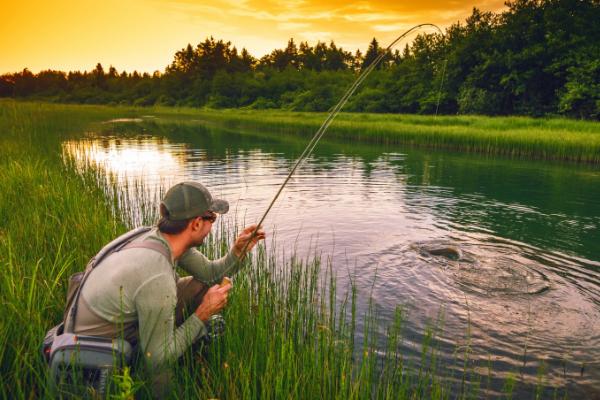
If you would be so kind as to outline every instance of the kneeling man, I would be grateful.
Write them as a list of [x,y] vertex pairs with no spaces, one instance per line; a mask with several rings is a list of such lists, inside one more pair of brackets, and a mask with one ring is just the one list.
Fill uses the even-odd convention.
[[[221,259],[210,261],[196,248],[210,232],[218,214],[225,214],[229,208],[227,201],[214,199],[205,187],[196,182],[184,182],[176,185],[167,192],[160,206],[161,217],[156,227],[138,237],[129,245],[103,259],[92,271],[82,288],[77,307],[74,332],[79,334],[109,337],[118,337],[123,334],[130,343],[137,344],[149,366],[156,368],[176,359],[192,344],[208,332],[205,324],[210,317],[223,309],[227,302],[227,298],[231,285],[218,286],[223,277],[236,273],[241,264],[239,260],[266,235],[261,229],[252,237],[256,225],[246,227],[238,237],[229,253]],[[175,271],[177,265],[192,275],[181,279]],[[185,309],[194,311],[186,318]]]

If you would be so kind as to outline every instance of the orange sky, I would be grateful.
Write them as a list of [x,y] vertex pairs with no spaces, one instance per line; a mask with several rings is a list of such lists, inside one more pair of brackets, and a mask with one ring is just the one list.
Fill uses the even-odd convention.
[[230,41],[240,49],[245,46],[254,56],[261,56],[275,48],[283,48],[291,36],[298,42],[306,40],[313,44],[318,40],[327,41],[333,40],[347,50],[365,49],[372,37],[377,37],[383,45],[412,26],[424,22],[436,23],[443,28],[468,16],[474,5],[485,11],[500,11],[505,0],[472,0],[468,2],[453,0],[372,1],[334,0],[224,0],[220,1],[180,0],[54,0],[31,0],[11,1],[1,0],[2,16],[0,26],[0,73],[15,72],[27,67],[34,72],[44,69],[77,70],[92,70],[98,61],[106,67],[113,64],[118,70],[161,71],[169,64],[175,52],[189,43],[196,44],[208,36]]

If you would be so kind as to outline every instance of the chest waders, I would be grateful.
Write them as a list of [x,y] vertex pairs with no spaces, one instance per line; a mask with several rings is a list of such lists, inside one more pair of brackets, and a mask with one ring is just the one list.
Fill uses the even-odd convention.
[[49,379],[49,388],[59,395],[90,396],[104,398],[109,391],[112,376],[126,366],[130,365],[133,357],[133,349],[130,343],[123,338],[114,338],[74,334],[75,324],[79,299],[83,285],[95,267],[104,259],[115,252],[133,248],[144,248],[156,251],[168,258],[168,253],[163,245],[155,241],[142,241],[134,242],[133,240],[150,231],[152,227],[141,227],[126,233],[104,246],[97,255],[90,260],[84,271],[73,275],[69,279],[66,307],[62,322],[48,331],[42,345],[42,354],[50,366]]

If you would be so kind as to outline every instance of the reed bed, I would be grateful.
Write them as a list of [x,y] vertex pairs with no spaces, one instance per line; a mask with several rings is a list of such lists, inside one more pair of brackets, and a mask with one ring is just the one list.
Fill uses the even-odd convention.
[[[171,398],[307,398],[356,399],[360,398],[429,399],[474,398],[495,394],[510,397],[517,383],[512,376],[500,392],[490,391],[468,361],[469,351],[456,353],[466,360],[463,371],[458,375],[438,363],[436,356],[436,323],[426,332],[420,359],[410,361],[399,351],[402,341],[402,309],[398,308],[383,344],[376,341],[377,316],[372,307],[366,315],[357,315],[356,304],[359,294],[353,286],[341,304],[336,300],[336,276],[320,258],[302,259],[293,256],[280,258],[275,249],[260,247],[238,275],[225,317],[228,323],[227,333],[217,342],[202,351],[191,350],[176,364]],[[46,369],[39,353],[39,344],[46,330],[61,318],[68,275],[82,269],[88,259],[105,243],[132,225],[128,210],[116,209],[125,199],[108,176],[104,181],[98,171],[77,172],[60,158],[60,140],[82,132],[92,123],[133,113],[131,109],[11,103],[0,103],[0,184],[0,220],[0,263],[3,273],[0,279],[0,299],[3,311],[0,320],[0,397],[17,399],[50,397],[46,383]],[[118,386],[113,398],[150,398],[151,389],[142,372],[125,372],[117,378]],[[212,258],[223,254],[236,231],[236,226],[224,226],[204,244],[203,251]],[[362,342],[355,341],[358,319],[365,320]],[[146,204],[143,220],[147,223],[155,218],[153,208]],[[141,197],[137,202],[152,203],[156,200]],[[536,398],[538,391],[534,384],[531,398]]]

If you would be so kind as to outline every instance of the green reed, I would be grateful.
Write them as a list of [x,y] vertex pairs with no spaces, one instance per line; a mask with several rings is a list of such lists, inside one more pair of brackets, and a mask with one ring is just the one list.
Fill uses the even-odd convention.
[[[202,352],[191,350],[175,365],[173,398],[335,398],[342,399],[375,398],[475,398],[481,395],[478,379],[466,363],[460,379],[437,360],[439,323],[433,323],[424,336],[420,359],[410,361],[401,354],[404,311],[399,307],[387,331],[386,343],[377,343],[378,315],[372,306],[364,316],[357,312],[357,302],[362,295],[353,283],[340,304],[337,300],[336,277],[329,264],[318,257],[303,259],[289,255],[283,258],[275,248],[260,246],[238,274],[225,315],[228,324],[225,336]],[[146,223],[154,221],[156,199],[130,198],[116,187],[114,180],[91,168],[78,172],[60,157],[60,140],[85,131],[93,123],[134,113],[133,109],[50,105],[7,102],[0,102],[0,184],[0,263],[3,273],[0,277],[0,299],[3,311],[0,320],[0,397],[5,398],[41,398],[50,396],[46,383],[47,370],[39,354],[39,346],[45,331],[61,319],[68,276],[82,269],[89,258],[107,242],[130,227],[131,208],[117,207],[125,201],[146,205],[141,218]],[[114,398],[150,397],[151,389],[143,373],[126,371],[116,377],[119,391]],[[217,235],[212,235],[202,249],[210,258],[225,254],[237,227],[223,225]],[[356,340],[358,320],[365,320],[361,342]],[[513,377],[505,383],[509,395],[518,383]]]

